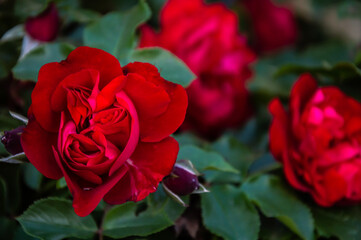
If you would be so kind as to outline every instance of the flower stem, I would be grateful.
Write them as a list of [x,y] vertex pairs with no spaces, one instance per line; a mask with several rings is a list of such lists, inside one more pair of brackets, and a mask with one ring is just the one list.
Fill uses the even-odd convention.
[[103,240],[104,239],[103,234],[103,227],[102,227],[105,217],[107,213],[112,207],[111,205],[107,204],[106,204],[104,208],[104,212],[101,220],[99,228],[97,232],[99,236],[99,240]]

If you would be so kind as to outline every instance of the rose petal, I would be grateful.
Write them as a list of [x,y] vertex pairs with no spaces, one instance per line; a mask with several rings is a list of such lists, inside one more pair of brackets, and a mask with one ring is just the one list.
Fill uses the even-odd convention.
[[137,74],[129,73],[127,76],[127,81],[124,90],[132,101],[136,108],[139,116],[140,122],[146,122],[147,119],[156,117],[162,114],[166,111],[168,106],[170,102],[170,97],[163,87],[158,86],[153,83],[148,81],[142,76]]
[[[157,69],[153,65],[145,63],[136,63],[127,64],[124,68],[128,73],[136,73],[144,77],[146,81],[154,84],[159,87],[163,88],[169,96],[170,101],[164,113],[158,116],[155,116],[147,111],[141,111],[144,110],[143,106],[149,106],[143,102],[137,101],[138,95],[135,90],[136,90],[135,86],[125,86],[125,90],[134,102],[134,104],[139,113],[140,121],[140,134],[142,142],[156,142],[165,138],[177,130],[184,120],[187,107],[188,104],[186,91],[182,86],[166,81],[162,78],[160,76]],[[164,105],[154,100],[150,103],[157,105],[154,107],[164,106]],[[157,94],[157,96],[162,96],[163,102],[166,100],[162,91]]]
[[38,81],[32,93],[32,104],[35,117],[44,130],[52,132],[57,132],[59,127],[60,117],[60,113],[54,112],[51,107],[51,98],[58,84],[66,77],[71,74],[78,72],[83,69],[92,69],[97,70],[100,74],[100,79],[99,88],[101,89],[117,76],[123,75],[119,62],[114,56],[102,50],[88,47],[79,47],[70,53],[67,59],[59,63],[55,62],[44,65],[39,72]]
[[359,182],[360,184],[361,176],[361,163],[360,158],[357,162],[356,158],[354,163],[349,162],[341,165],[338,170],[339,174],[343,177],[347,184],[347,192],[346,197],[353,200],[360,200],[361,198],[361,188]]
[[269,133],[270,149],[272,153],[277,160],[281,160],[282,159],[283,151],[287,150],[288,143],[289,141],[287,136],[289,129],[288,122],[289,120],[287,114],[284,109],[279,99],[274,99],[269,105],[269,110],[272,115],[273,115],[273,119],[271,124]]
[[82,189],[78,184],[79,180],[71,171],[65,169],[59,156],[57,151],[53,147],[53,152],[56,160],[60,167],[68,186],[71,193],[73,197],[73,207],[76,214],[82,217],[89,215],[97,206],[106,193],[120,180],[127,171],[127,167],[125,166],[117,170],[113,175],[109,177],[100,185],[96,187],[92,188],[86,188]]
[[338,173],[333,169],[332,169],[324,173],[322,178],[322,182],[318,183],[315,183],[315,188],[313,192],[311,192],[317,203],[322,206],[327,207],[331,206],[336,202],[342,199],[346,195],[347,191],[347,184],[341,175]]
[[139,47],[143,48],[146,47],[151,47],[157,45],[158,39],[157,41],[157,36],[153,29],[149,26],[147,25],[143,25],[139,28],[140,32],[140,36],[141,34],[140,40]]
[[47,132],[38,124],[36,120],[30,120],[27,126],[21,136],[21,144],[26,155],[29,160],[37,169],[40,172],[47,177],[53,179],[60,179],[63,175],[53,156],[52,147],[57,145],[57,134]]
[[89,127],[97,131],[101,131],[106,137],[110,141],[121,149],[123,149],[127,143],[130,135],[131,118],[127,110],[122,106],[114,106],[114,108],[109,109],[95,113],[90,121],[91,126]]
[[57,112],[64,111],[67,106],[67,93],[68,93],[67,89],[72,89],[85,90],[90,93],[95,85],[99,78],[99,72],[95,70],[91,69],[84,69],[80,71],[72,74],[71,74],[64,78],[56,88],[52,95],[51,100],[51,104],[52,110]]
[[296,170],[294,166],[294,159],[290,159],[289,152],[292,147],[292,141],[291,137],[289,133],[290,129],[289,124],[289,120],[288,116],[283,107],[279,99],[274,99],[269,105],[269,110],[274,117],[271,125],[269,133],[270,145],[270,150],[273,155],[275,159],[282,162],[284,166],[283,168],[286,176],[291,185],[300,190],[307,191],[308,189],[300,180],[296,174]]
[[292,126],[295,128],[299,122],[301,117],[300,115],[303,110],[305,106],[305,105],[315,93],[317,89],[317,84],[316,82],[310,74],[302,74],[298,80],[296,82],[293,87],[291,91],[290,100],[290,111],[292,118]]
[[199,13],[199,10],[202,10],[202,6],[204,6],[203,2],[200,0],[169,0],[165,5],[161,14],[160,19],[161,17],[161,22],[171,23],[172,22],[180,19],[180,20],[184,19],[184,16],[191,15],[197,13]]
[[110,190],[108,194],[104,197],[104,201],[111,204],[120,204],[129,201],[140,201],[156,190],[159,183],[164,177],[170,174],[175,163],[179,148],[177,141],[170,137],[168,137],[158,143],[144,143],[140,142],[130,159],[125,163],[129,168],[128,172],[116,186]]
[[113,104],[116,98],[116,94],[120,91],[125,84],[126,83],[126,79],[124,76],[120,76],[115,78],[108,84],[102,89],[96,97],[96,107],[94,111],[97,112],[101,110],[105,109]]
[[311,107],[308,118],[308,123],[316,125],[318,125],[322,123],[324,118],[324,114],[322,110],[319,108],[314,106],[312,107]]
[[109,171],[109,176],[110,176],[121,167],[124,163],[133,153],[138,143],[139,139],[139,124],[138,115],[136,110],[132,102],[126,94],[126,93],[122,91],[117,94],[116,97],[119,104],[127,108],[129,113],[131,117],[131,126],[130,135],[127,144],[124,148],[122,152]]
[[358,146],[352,146],[351,144],[347,143],[339,143],[333,148],[325,149],[323,153],[322,158],[319,159],[317,163],[321,166],[330,166],[336,163],[340,163],[345,162],[345,163],[360,154],[360,150]]

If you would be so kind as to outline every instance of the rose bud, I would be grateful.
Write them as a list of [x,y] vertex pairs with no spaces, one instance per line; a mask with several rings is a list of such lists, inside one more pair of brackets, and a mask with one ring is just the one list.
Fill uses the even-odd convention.
[[207,4],[202,0],[168,0],[162,10],[160,17],[161,22],[160,31],[156,32],[147,24],[141,27],[140,47],[146,47],[159,46],[168,50],[184,61],[197,77],[186,90],[189,97],[189,107],[183,129],[193,130],[203,137],[211,140],[217,138],[226,128],[237,127],[246,121],[250,117],[251,109],[246,82],[251,76],[250,64],[257,58],[247,45],[246,38],[237,30],[239,29],[237,16],[222,3]]
[[56,8],[55,4],[51,3],[46,9],[46,10],[41,13],[37,16],[28,18],[26,21],[25,25],[25,29],[28,34],[34,39],[40,41],[46,42],[53,41],[56,37],[58,33],[60,26],[60,21],[57,8]]
[[336,87],[318,87],[316,82],[310,74],[303,74],[292,88],[290,99],[289,110],[285,111],[279,99],[272,100],[269,107],[273,120],[270,129],[270,149],[275,158],[282,163],[285,175],[290,184],[297,189],[311,194],[314,199],[319,205],[327,207],[339,203],[361,202],[361,160],[360,156],[361,134],[361,104],[354,99],[346,95]]
[[20,140],[21,136],[22,132],[23,133],[25,126],[21,126],[17,128],[10,131],[5,131],[3,136],[1,137],[1,141],[5,147],[6,150],[10,153],[14,155],[19,153],[23,152],[23,151]]
[[172,173],[163,180],[163,184],[171,191],[176,194],[180,196],[188,195],[192,193],[199,188],[199,183],[197,175],[193,172],[187,168],[179,164],[175,164]]

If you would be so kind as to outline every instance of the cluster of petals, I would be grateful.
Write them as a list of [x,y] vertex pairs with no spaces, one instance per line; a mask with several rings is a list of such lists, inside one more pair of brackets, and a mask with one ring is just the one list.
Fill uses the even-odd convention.
[[58,179],[64,176],[73,198],[73,206],[78,216],[86,216],[97,206],[101,199],[110,204],[119,204],[129,201],[138,201],[155,191],[160,181],[171,172],[178,152],[178,143],[170,135],[180,126],[184,119],[187,106],[187,95],[183,87],[165,80],[160,75],[156,67],[150,64],[137,62],[121,67],[118,60],[113,56],[101,50],[88,47],[79,47],[70,53],[67,59],[59,63],[55,62],[44,65],[39,72],[38,81],[32,93],[32,104],[28,112],[29,122],[22,135],[21,142],[26,155],[33,165],[48,178]]
[[361,104],[354,99],[346,95],[336,87],[318,87],[316,82],[310,74],[303,74],[295,84],[291,92],[289,107],[289,111],[285,111],[279,99],[273,100],[269,107],[273,120],[270,130],[270,148],[276,159],[282,162],[287,179],[294,188],[310,193],[318,204],[322,206],[330,206],[336,203],[349,203],[356,202],[361,200],[361,116]]
[[140,47],[160,46],[170,51],[185,62],[198,78],[187,88],[189,99],[189,107],[183,129],[192,129],[205,137],[212,138],[217,137],[225,128],[237,126],[246,120],[249,116],[251,111],[245,81],[251,77],[250,63],[255,60],[255,55],[246,44],[246,40],[239,32],[238,20],[236,15],[221,3],[206,4],[201,0],[168,0],[160,13],[160,28],[159,32],[154,31],[150,26],[146,25],[141,28],[141,36]]

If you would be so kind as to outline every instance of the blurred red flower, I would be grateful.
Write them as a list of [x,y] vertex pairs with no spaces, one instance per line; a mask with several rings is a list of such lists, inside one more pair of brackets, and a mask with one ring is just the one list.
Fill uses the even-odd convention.
[[352,98],[347,96],[336,87],[317,87],[316,81],[308,74],[303,74],[293,87],[290,98],[289,111],[285,111],[278,99],[273,100],[269,107],[273,120],[270,130],[270,149],[276,159],[283,163],[285,175],[292,186],[300,190],[310,193],[318,204],[322,206],[330,206],[340,201],[351,202],[361,200],[361,156],[360,152],[361,138],[361,104]]
[[255,36],[255,46],[257,50],[262,52],[266,52],[278,49],[292,44],[296,42],[297,36],[297,28],[293,13],[288,9],[284,7],[275,5],[271,0],[244,0],[243,3],[247,10],[250,16],[251,23],[253,27],[253,31]]
[[229,10],[221,3],[206,4],[199,0],[169,0],[165,5],[161,13],[161,26],[160,33],[155,33],[148,25],[141,27],[141,36],[140,47],[159,46],[169,50],[183,60],[198,77],[187,89],[189,100],[189,107],[183,129],[193,129],[203,136],[209,138],[215,138],[224,130],[229,127],[238,126],[247,119],[251,111],[248,96],[248,92],[245,87],[245,82],[252,76],[248,65],[255,60],[255,56],[246,44],[246,40],[238,31],[238,20],[235,14]]
[[56,8],[55,4],[51,3],[44,11],[37,16],[28,18],[25,23],[25,29],[28,34],[34,39],[40,41],[46,42],[53,41],[57,37],[60,26],[60,21],[57,8]]

